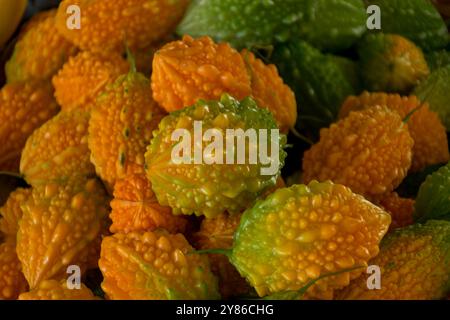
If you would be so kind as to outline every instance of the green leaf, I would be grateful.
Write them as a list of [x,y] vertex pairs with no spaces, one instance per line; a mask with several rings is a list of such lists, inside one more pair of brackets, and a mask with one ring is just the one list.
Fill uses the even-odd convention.
[[450,220],[450,163],[449,163],[427,177],[425,181],[421,186],[418,193],[415,204],[414,220],[421,223],[431,219],[444,220]]
[[445,67],[438,69],[431,73],[429,77],[418,85],[414,91],[415,95],[429,103],[430,109],[436,112],[439,116],[441,120],[446,127],[447,131],[450,131],[450,94],[449,96],[450,88],[450,65]]

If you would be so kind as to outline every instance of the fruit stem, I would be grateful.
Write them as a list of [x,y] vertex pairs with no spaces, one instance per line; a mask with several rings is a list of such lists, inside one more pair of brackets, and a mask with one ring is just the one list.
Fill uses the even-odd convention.
[[403,118],[402,122],[406,124],[407,124],[410,119],[414,113],[418,111],[424,104],[425,103],[420,103],[420,105],[416,107],[412,110]]
[[136,73],[137,71],[135,59],[128,46],[129,45],[125,45],[126,50],[127,60],[129,62],[130,66],[130,73]]
[[1,171],[0,170],[0,175],[4,175],[20,179],[24,179],[24,178],[21,174],[13,172]]
[[227,249],[215,248],[217,249],[212,249],[196,250],[189,253],[190,254],[220,254],[224,255],[229,258],[231,258],[230,257],[232,253],[232,249]]
[[293,127],[290,130],[293,134],[296,137],[310,145],[314,145],[314,142],[305,136],[301,134]]
[[423,100],[422,98],[421,101],[420,105],[415,108],[412,110],[404,117],[403,122],[403,123],[407,123],[413,114],[417,111],[426,103],[428,99],[434,91],[436,89],[437,83],[435,82],[433,86],[431,88],[427,93]]
[[340,270],[335,272],[327,273],[309,281],[307,284],[298,290],[294,291],[289,291],[277,293],[267,296],[262,299],[267,300],[275,300],[279,299],[279,297],[282,299],[286,299],[286,295],[290,295],[288,296],[293,300],[297,300],[301,298],[307,291],[308,289],[319,281],[325,278],[334,276],[353,271],[362,268],[364,268],[364,266],[357,266],[353,267]]

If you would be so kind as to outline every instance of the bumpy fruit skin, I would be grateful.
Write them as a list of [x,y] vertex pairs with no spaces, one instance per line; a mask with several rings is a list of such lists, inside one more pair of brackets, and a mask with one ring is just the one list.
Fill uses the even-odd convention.
[[166,111],[171,112],[196,103],[200,99],[212,100],[220,98],[221,94],[228,93],[237,99],[242,99],[251,95],[250,79],[244,61],[238,52],[226,43],[215,44],[210,37],[203,37],[196,39],[185,35],[182,40],[171,42],[156,52],[153,60],[152,87],[154,94],[154,98]]
[[396,192],[392,192],[382,197],[379,203],[379,205],[387,211],[391,215],[392,221],[390,226],[390,230],[404,227],[413,224],[413,218],[414,206],[415,202],[413,199],[403,198],[399,196]]
[[273,113],[279,127],[282,132],[288,132],[290,128],[294,127],[297,117],[297,107],[294,93],[283,81],[279,75],[276,66],[272,64],[266,65],[262,60],[255,58],[254,54],[244,49],[241,54],[245,62],[250,78],[252,92],[252,96],[260,107],[266,108]]
[[10,194],[5,204],[0,209],[0,233],[2,233],[8,237],[15,239],[18,231],[18,225],[19,221],[22,217],[23,211],[22,213],[21,204],[27,200],[31,193],[31,189],[18,188]]
[[320,181],[331,180],[336,183],[342,184],[352,189],[353,192],[369,197],[391,192],[398,186],[406,175],[411,165],[413,141],[409,133],[407,125],[403,123],[401,117],[395,112],[383,107],[375,107],[357,112],[353,112],[348,116],[320,132],[320,141],[305,152],[303,160],[303,182],[308,182],[315,179]]
[[109,299],[158,300],[220,299],[217,286],[217,280],[210,270],[209,262],[206,256],[191,254],[193,250],[182,234],[171,235],[163,231],[141,233],[135,232],[124,234],[119,233],[104,239],[102,244],[101,257],[99,265],[104,277],[102,288]]
[[[388,213],[364,199],[361,195],[353,194],[349,188],[329,182],[319,183],[314,181],[307,185],[296,185],[278,190],[263,201],[258,201],[253,207],[244,212],[239,226],[234,236],[234,241],[231,257],[231,262],[256,290],[260,297],[283,291],[298,290],[308,282],[328,273],[334,272],[353,267],[366,266],[369,260],[378,254],[378,244],[388,229],[391,219]],[[322,279],[308,290],[306,296],[310,298],[319,298],[332,299],[334,289],[343,288],[362,273],[363,269],[354,270]]]
[[50,80],[53,75],[59,70],[69,57],[77,54],[77,48],[61,36],[56,30],[55,24],[56,10],[50,10],[35,15],[24,27],[15,46],[12,56],[5,66],[5,70],[8,83],[33,80]]
[[423,222],[430,219],[450,220],[450,162],[432,174],[428,176],[424,182],[420,187],[416,199],[414,215],[414,221]]
[[95,169],[90,160],[90,153],[87,139],[89,119],[89,113],[75,110],[69,112],[63,111],[36,130],[33,133],[28,139],[22,153],[20,167],[20,171],[28,183],[33,186],[45,183],[49,181],[58,181],[62,182],[76,177],[81,179],[95,176]]
[[104,238],[111,235],[110,228],[111,222],[108,216],[106,216],[101,219],[100,224],[100,230],[97,236],[87,247],[81,254],[79,261],[79,265],[82,271],[86,271],[100,268],[99,267],[98,264],[100,257],[101,248],[101,244]]
[[81,289],[69,289],[67,286],[67,280],[58,281],[54,280],[43,280],[39,285],[39,286],[29,292],[23,293],[19,296],[19,300],[96,300],[96,298],[89,288],[88,288],[83,284],[81,282]]
[[116,182],[114,188],[114,198],[111,202],[111,206],[112,210],[110,216],[112,221],[111,230],[114,233],[121,232],[126,233],[134,231],[150,231],[158,228],[162,228],[172,233],[184,232],[187,221],[182,217],[172,215],[172,211],[169,207],[160,205],[157,200],[150,183],[144,175],[136,174],[138,175],[130,175],[123,179]]
[[280,175],[277,180],[275,185],[272,187],[268,189],[262,194],[261,199],[265,198],[277,190],[281,188],[287,187],[286,186],[286,184],[282,177]]
[[366,300],[427,300],[444,298],[450,287],[450,249],[449,245],[450,235],[450,222],[433,220],[423,225],[416,224],[406,228],[396,230],[383,239],[378,256],[371,260],[368,264],[380,266],[381,272],[381,290],[368,290],[367,285],[367,276],[362,276],[354,281],[337,295],[337,299]]
[[402,36],[390,34],[368,34],[362,41],[359,46],[359,53],[361,60],[362,75],[366,88],[372,91],[399,92],[408,92],[429,75],[429,69],[422,51],[412,42]]
[[342,62],[337,62],[335,56],[324,54],[305,41],[299,40],[275,46],[275,49],[271,59],[276,65],[283,79],[295,93],[299,112],[298,117],[298,127],[307,129],[316,133],[321,128],[328,126],[335,121],[340,107],[343,101],[350,95],[356,94],[354,86],[354,77],[349,76],[349,72],[344,70],[342,66]]
[[[170,1],[162,0],[118,0],[114,1],[106,0],[64,0],[59,7],[57,17],[57,27],[59,32],[83,50],[96,51],[114,51],[121,52],[125,51],[125,43],[132,48],[141,48],[159,40],[171,33],[181,19],[188,5],[191,0],[174,0]],[[66,12],[69,5],[78,5],[81,12],[80,29],[67,29],[67,20],[69,16]]]
[[182,40],[169,43],[156,52],[153,62],[152,87],[155,100],[166,110],[171,112],[196,103],[200,99],[218,99],[222,94],[227,93],[238,99],[242,99],[248,96],[252,96],[260,106],[269,110],[273,113],[278,125],[283,132],[287,132],[295,123],[297,116],[297,111],[294,93],[283,81],[274,65],[266,65],[249,51],[245,50],[240,54],[226,43],[215,44],[208,36],[195,39],[185,35]]
[[23,148],[29,135],[36,129],[58,112],[58,107],[52,96],[52,92],[49,86],[40,82],[26,82],[22,83],[6,84],[0,91],[0,130],[0,143],[1,147],[0,156],[0,170],[5,171],[19,171],[20,156]]
[[188,34],[192,36],[200,36],[208,34],[217,41],[227,41],[237,48],[254,48],[271,46],[275,43],[296,39],[304,39],[320,49],[329,50],[342,50],[351,46],[365,31],[366,16],[363,1],[359,0],[336,0],[332,1],[324,0],[307,1],[291,0],[253,1],[231,0],[207,0],[205,1],[193,1],[183,20],[177,28],[177,33],[181,35]]
[[300,38],[310,43],[315,47],[323,51],[342,51],[352,46],[367,30],[366,24],[367,16],[364,3],[360,0],[336,0],[332,1],[324,0],[315,0],[313,1],[297,1],[306,3],[306,11],[302,12],[304,15],[302,20],[298,27],[300,31]]
[[369,0],[364,2],[368,5],[375,5],[379,6],[382,16],[382,20],[381,27],[383,32],[402,35],[417,44],[426,51],[443,48],[448,44],[448,31],[445,22],[440,15],[438,11],[433,5],[432,1],[422,0],[410,0],[406,1],[400,0]]
[[[213,249],[217,248],[224,249],[230,249],[233,245],[233,236],[240,223],[242,214],[231,215],[224,213],[213,219],[204,219],[201,224],[199,231],[194,234],[195,246],[198,249]],[[244,278],[238,272],[234,266],[229,261],[227,257],[219,254],[208,254],[211,265],[211,270],[219,278],[219,287],[222,298],[226,299],[230,297],[237,297],[241,295],[245,295],[251,292],[251,288]]]
[[433,72],[443,67],[450,65],[450,51],[441,50],[439,51],[434,51],[426,54],[426,59],[431,72]]
[[16,250],[16,246],[15,241],[9,240],[5,242],[0,244],[0,300],[4,299],[9,300],[14,300],[23,292],[28,291],[28,285],[26,280],[21,271],[21,267],[20,262],[17,257]]
[[410,134],[414,142],[412,162],[410,172],[416,172],[421,171],[430,165],[439,164],[448,162],[450,158],[446,130],[436,113],[430,110],[429,105],[425,102],[422,104],[416,96],[401,96],[397,94],[375,93],[364,92],[359,96],[349,96],[342,106],[339,114],[340,118],[347,116],[349,112],[360,110],[377,106],[385,106],[389,109],[398,113],[403,120],[409,115],[411,116],[406,120]]
[[91,151],[91,160],[95,167],[97,174],[112,188],[117,179],[125,178],[128,174],[139,173],[144,173],[144,156],[146,148],[152,138],[152,134],[165,114],[158,106],[152,97],[149,80],[139,73],[131,71],[127,74],[120,76],[115,82],[100,93],[93,108],[89,125],[89,147]]
[[304,1],[292,0],[257,1],[225,0],[209,0],[207,1],[193,1],[182,21],[177,28],[177,32],[180,36],[186,34],[196,37],[202,36],[206,34],[212,37],[215,41],[228,42],[234,47],[239,49],[244,48],[271,46],[277,40],[286,40],[296,35],[299,28],[296,26],[304,15],[299,14],[304,8]]
[[96,53],[84,51],[70,58],[53,78],[52,82],[55,89],[55,95],[56,99],[63,109],[69,111],[75,109],[80,109],[89,110],[98,94],[109,84],[113,83],[118,77],[128,71],[129,66],[126,60],[116,53],[106,53],[102,52]]
[[22,264],[23,272],[32,290],[43,280],[54,278],[64,275],[68,265],[77,264],[84,251],[97,236],[101,227],[101,220],[107,215],[108,200],[105,192],[99,182],[93,178],[82,182],[78,181],[62,184],[50,183],[33,188],[32,193],[27,202],[22,205],[23,216],[19,223],[19,230],[17,238],[17,254]]
[[[199,101],[196,105],[174,112],[163,118],[145,155],[146,160],[147,176],[151,182],[154,191],[160,204],[170,206],[175,214],[191,214],[202,215],[211,218],[226,211],[233,213],[240,212],[247,207],[268,188],[275,185],[280,169],[283,165],[286,154],[283,149],[286,139],[285,135],[280,134],[271,138],[271,130],[277,130],[275,120],[269,111],[259,108],[253,100],[248,98],[239,102],[228,95],[224,95],[220,101]],[[267,146],[275,144],[270,156],[274,162],[279,159],[274,173],[263,174],[262,170],[266,167],[258,158],[255,164],[251,164],[248,154],[255,151],[249,149],[248,139],[246,139],[245,146],[248,152],[243,156],[245,164],[236,164],[236,154],[232,165],[226,158],[226,130],[239,128],[245,131],[250,128],[261,134],[261,130],[267,130]],[[200,121],[203,132],[213,129],[221,135],[214,140],[222,140],[223,146],[222,150],[217,149],[216,160],[221,157],[223,164],[206,162],[194,163],[195,144],[199,141],[193,128],[199,123],[194,121]],[[186,134],[179,141],[172,141],[172,134],[178,129],[184,129]],[[200,148],[208,160],[213,150],[208,151],[209,142],[202,140],[203,144]],[[190,147],[191,154],[185,154],[190,151],[175,149],[181,144]],[[184,157],[186,161],[179,163],[173,156]],[[236,148],[236,141],[232,144]],[[276,154],[274,148],[278,149]],[[188,132],[191,138],[187,137]]]
[[132,53],[134,57],[136,64],[136,68],[139,72],[143,74],[148,78],[150,78],[152,73],[152,65],[154,54],[166,44],[170,42],[175,40],[175,38],[172,34],[159,41],[151,44],[147,46],[142,48],[134,49]]

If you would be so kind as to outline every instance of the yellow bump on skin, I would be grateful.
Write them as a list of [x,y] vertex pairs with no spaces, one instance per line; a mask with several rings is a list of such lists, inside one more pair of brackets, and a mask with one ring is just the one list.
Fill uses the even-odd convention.
[[315,231],[307,231],[303,232],[298,236],[296,240],[306,243],[310,243],[316,240],[317,238],[317,232]]
[[334,225],[329,225],[325,224],[320,227],[320,237],[323,239],[327,240],[333,237],[337,232],[337,227]]
[[72,202],[71,204],[72,208],[77,209],[79,210],[84,204],[84,199],[85,201],[84,194],[82,193],[80,193],[76,195],[72,198]]
[[226,114],[220,114],[213,120],[213,124],[214,126],[222,129],[226,129],[228,127],[229,123],[229,122],[228,118]]
[[169,241],[166,237],[162,236],[157,241],[157,247],[162,250],[165,251],[169,252],[171,249],[171,245]]
[[56,184],[47,184],[45,187],[45,197],[50,198],[54,196],[58,191],[58,185]]
[[312,278],[316,278],[320,276],[320,271],[321,273],[320,267],[316,265],[311,265],[305,269],[305,271],[308,277]]

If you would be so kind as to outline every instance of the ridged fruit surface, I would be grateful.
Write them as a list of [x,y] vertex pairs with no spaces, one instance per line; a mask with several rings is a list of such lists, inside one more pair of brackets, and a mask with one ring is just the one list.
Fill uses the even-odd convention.
[[337,299],[364,300],[372,299],[381,300],[428,300],[445,298],[450,286],[450,222],[434,220],[423,225],[417,224],[396,231],[388,235],[382,242],[380,253],[368,264],[380,266],[381,272],[381,290],[368,290],[367,285],[367,277],[363,276],[353,281],[350,285],[337,295]]
[[415,202],[413,199],[405,198],[400,197],[396,192],[392,192],[382,197],[379,203],[379,205],[387,211],[391,215],[392,221],[390,226],[390,230],[405,227],[413,224],[413,220],[414,206]]
[[87,288],[84,284],[80,284],[81,287],[72,289],[68,288],[66,280],[59,281],[53,280],[45,280],[40,283],[38,287],[28,292],[23,293],[19,296],[19,300],[96,300],[96,298],[89,288]]
[[21,265],[16,253],[16,246],[15,241],[10,240],[0,244],[0,300],[4,299],[7,300],[14,300],[23,292],[28,291],[28,284],[26,280],[21,271]]
[[358,267],[362,268],[324,278],[307,290],[307,297],[332,299],[334,290],[343,288],[360,275],[370,259],[378,254],[380,241],[388,229],[391,219],[388,213],[353,192],[347,187],[329,182],[320,183],[314,181],[307,185],[295,185],[289,188],[279,189],[263,201],[259,201],[251,208],[244,212],[234,238],[233,248],[230,255],[232,263],[256,290],[260,297],[280,292],[300,289],[310,281],[328,273],[337,272],[347,268]]
[[0,91],[0,130],[0,144],[2,147],[0,151],[0,171],[19,171],[19,166],[21,153],[27,139],[32,132],[52,117],[58,112],[58,107],[53,98],[51,88],[47,84],[40,82],[27,82],[23,83],[6,84]]
[[104,239],[102,244],[101,257],[99,264],[104,277],[102,288],[109,299],[159,300],[164,299],[177,300],[206,299],[220,299],[217,286],[217,280],[211,271],[207,257],[190,253],[194,250],[181,234],[171,235],[163,231],[141,233],[135,232],[124,234],[119,233]]
[[398,92],[407,93],[428,76],[430,72],[422,50],[409,40],[401,36],[393,34],[384,34],[378,33],[368,35],[363,39],[359,45],[359,53],[361,61],[361,73],[367,89],[371,91]]
[[6,202],[0,209],[0,234],[3,233],[6,237],[11,238],[15,240],[18,230],[18,224],[21,218],[22,218],[23,212],[21,208],[21,204],[25,202],[31,193],[31,189],[18,188],[10,194]]
[[[271,130],[277,128],[274,118],[269,111],[259,108],[253,100],[248,98],[240,102],[225,94],[220,101],[199,101],[196,105],[174,112],[163,118],[145,155],[147,175],[152,184],[153,189],[160,204],[170,206],[174,214],[201,215],[211,218],[226,211],[233,213],[239,212],[247,207],[268,188],[274,186],[278,177],[286,155],[283,149],[287,138],[281,134],[271,137]],[[266,166],[257,157],[253,164],[249,155],[257,156],[258,150],[250,149],[249,139],[244,140],[245,150],[240,155],[236,152],[233,159],[226,164],[226,130],[231,129],[241,129],[245,132],[249,128],[253,128],[258,136],[263,130],[267,133],[266,146],[274,145],[269,156],[275,166],[265,174]],[[196,147],[199,130],[193,130],[201,124],[203,132],[212,129],[217,135],[212,138],[221,142],[223,148],[213,148],[203,139],[203,144]],[[180,131],[176,129],[184,129],[183,143],[172,140],[172,134]],[[200,150],[206,161],[195,160],[194,149]],[[186,146],[185,150],[174,149],[177,144]],[[236,148],[237,138],[230,144]],[[237,158],[241,158],[243,164],[238,163]],[[211,159],[214,152],[215,162]],[[253,145],[259,149],[265,147]]]
[[241,54],[245,62],[250,78],[252,92],[252,96],[259,106],[267,109],[272,112],[278,126],[282,132],[288,132],[290,128],[294,127],[297,119],[297,106],[294,93],[283,81],[278,72],[276,66],[272,64],[267,65],[261,60],[255,57],[253,53],[246,50],[242,50]]
[[23,210],[23,216],[19,223],[19,230],[17,238],[17,254],[22,264],[23,272],[29,284],[31,289],[37,287],[39,283],[45,280],[64,276],[68,265],[77,264],[84,251],[100,232],[101,220],[106,216],[108,207],[108,200],[102,187],[96,179],[82,181],[69,182],[65,184],[50,183],[33,188],[32,194],[22,206]]
[[342,61],[338,62],[336,56],[325,54],[310,44],[302,40],[298,40],[276,45],[271,60],[277,67],[283,79],[290,87],[294,91],[297,102],[298,110],[298,120],[297,127],[311,130],[315,133],[321,128],[328,126],[337,118],[339,108],[344,100],[350,95],[356,94],[354,74],[349,73],[342,65]]
[[247,73],[245,64],[240,54],[227,43],[215,44],[211,38],[205,37],[195,39],[185,35],[181,40],[168,43],[155,53],[153,62],[152,85],[155,100],[167,111],[171,112],[196,103],[198,99],[218,99],[223,93],[228,93],[238,100],[251,95],[250,77]]
[[50,80],[52,76],[56,73],[69,58],[77,53],[77,48],[65,39],[57,32],[55,24],[56,9],[39,13],[33,16],[29,22],[22,29],[10,60],[6,63],[5,68],[6,75],[8,83],[33,80]]
[[143,75],[132,69],[129,73],[121,76],[99,94],[92,111],[89,126],[89,147],[91,151],[91,160],[95,167],[97,173],[112,189],[117,179],[122,179],[133,173],[144,173],[144,155],[147,146],[150,142],[153,133],[165,113],[156,103],[153,99],[149,80]]
[[[96,51],[116,51],[120,53],[125,51],[125,44],[132,48],[139,47],[144,47],[163,38],[173,32],[191,0],[117,0],[113,1],[107,0],[65,0],[59,6],[57,18],[57,28],[65,37],[83,50]],[[67,27],[67,21],[70,16],[66,13],[68,6],[77,5],[80,10],[80,29],[71,29]]]
[[201,36],[206,34],[212,37],[217,41],[227,41],[237,48],[265,48],[279,42],[285,42],[289,40],[304,39],[320,49],[328,51],[338,51],[350,47],[366,30],[365,24],[367,18],[364,4],[362,0],[316,0],[312,1],[288,0],[254,1],[230,0],[205,0],[203,1],[193,1],[182,21],[177,28],[177,34],[182,35]]
[[162,228],[172,233],[184,232],[187,221],[182,216],[174,216],[170,207],[160,205],[157,200],[150,183],[144,175],[136,174],[117,181],[114,187],[114,198],[111,202],[111,206],[112,210],[110,216],[112,222],[111,231],[115,233],[120,232],[126,233],[134,231],[151,231],[158,228]]
[[353,112],[347,117],[333,124],[328,128],[321,130],[320,141],[305,152],[303,160],[304,182],[315,180],[323,181],[328,180],[347,186],[354,192],[367,196],[374,196],[393,191],[406,176],[411,164],[413,142],[407,126],[396,112],[389,110],[385,107],[375,107],[357,112]]
[[[196,249],[213,249],[217,248],[224,249],[230,249],[233,245],[233,236],[239,225],[242,214],[236,214],[232,215],[224,213],[212,219],[204,219],[201,224],[200,230],[194,234],[195,242]],[[219,287],[222,298],[226,299],[232,297],[238,297],[241,295],[245,295],[251,292],[252,288],[229,261],[226,256],[218,254],[208,254],[211,265],[211,270],[219,278]]]
[[94,167],[90,161],[90,152],[88,148],[88,136],[89,113],[75,110],[70,112],[63,111],[47,122],[34,132],[28,139],[22,153],[20,167],[20,171],[28,183],[33,186],[45,183],[49,181],[57,181],[61,182],[76,178],[83,179],[95,176],[95,171]]
[[386,106],[387,108],[396,112],[406,121],[411,136],[414,141],[412,162],[410,170],[414,172],[420,171],[431,165],[445,163],[449,162],[449,151],[446,130],[444,126],[436,113],[431,111],[427,102],[422,102],[415,96],[401,96],[397,94],[375,93],[364,92],[359,96],[352,96],[348,97],[342,106],[339,114],[340,118],[344,118],[352,111],[362,110],[376,106]]
[[63,66],[53,78],[52,82],[55,89],[55,96],[62,109],[69,111],[75,109],[79,109],[90,110],[97,96],[107,85],[112,83],[121,75],[127,72],[129,67],[127,62],[120,54],[100,52],[96,53],[86,51],[82,51],[75,56],[70,58]]
[[410,0],[406,1],[398,0],[370,0],[365,1],[367,5],[377,5],[382,13],[382,20],[381,27],[383,32],[398,34],[403,36],[413,41],[426,51],[443,48],[448,44],[448,31],[445,22],[432,2],[427,0]]

